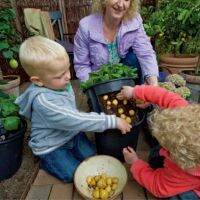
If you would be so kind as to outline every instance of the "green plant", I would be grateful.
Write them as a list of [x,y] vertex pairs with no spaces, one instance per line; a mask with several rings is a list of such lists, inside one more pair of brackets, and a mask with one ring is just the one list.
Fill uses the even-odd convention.
[[9,131],[17,130],[19,128],[20,122],[19,111],[19,107],[15,104],[14,103],[15,98],[14,96],[10,96],[6,94],[5,94],[0,91],[0,123],[2,126],[4,130]]
[[166,77],[166,82],[159,82],[159,86],[164,88],[170,91],[178,94],[184,98],[186,99],[190,97],[191,93],[189,88],[187,87],[186,86],[186,82],[183,77],[177,74],[171,74]]
[[95,84],[110,80],[121,78],[130,77],[134,79],[137,78],[137,72],[136,74],[137,69],[133,69],[133,68],[127,66],[120,63],[118,64],[112,64],[114,65],[109,64],[105,64],[100,67],[100,70],[93,72],[89,74],[89,79],[85,82],[81,83],[81,87],[82,89],[86,89],[90,87]]
[[147,33],[151,36],[156,36],[156,50],[160,53],[186,54],[191,54],[195,53],[195,54],[200,52],[200,0],[159,0],[157,6],[156,11],[152,13],[150,17],[146,20],[144,26]]
[[[144,23],[144,27],[146,32],[149,37],[153,37],[158,33],[162,32],[161,27],[158,25],[157,18],[156,16],[152,17],[153,13],[155,14],[153,15],[159,15],[159,12],[155,13],[155,7],[151,6],[142,6],[141,9],[141,13]],[[150,20],[151,18],[151,22]]]
[[12,59],[16,59],[18,54],[19,48],[20,42],[21,44],[21,39],[18,33],[17,33],[13,24],[13,20],[15,19],[16,15],[14,10],[9,8],[1,8],[0,11],[0,54],[1,52],[4,58],[9,60]]

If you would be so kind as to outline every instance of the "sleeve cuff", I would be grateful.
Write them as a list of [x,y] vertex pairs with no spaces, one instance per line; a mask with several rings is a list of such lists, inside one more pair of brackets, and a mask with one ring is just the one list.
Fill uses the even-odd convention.
[[106,129],[113,129],[117,128],[117,119],[115,115],[106,115],[106,119],[107,121],[106,125]]

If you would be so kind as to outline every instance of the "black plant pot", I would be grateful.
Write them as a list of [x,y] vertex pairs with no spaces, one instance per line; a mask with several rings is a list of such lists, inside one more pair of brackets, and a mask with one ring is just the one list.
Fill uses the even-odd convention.
[[14,175],[21,165],[22,159],[23,140],[27,125],[25,120],[22,120],[22,123],[20,129],[17,131],[10,133],[9,134],[8,138],[4,141],[1,141],[0,144],[0,181],[10,178],[13,174]]
[[[102,133],[95,133],[95,137],[97,149],[98,154],[104,154],[113,156],[117,158],[122,161],[124,161],[122,151],[123,148],[129,146],[133,147],[136,151],[138,139],[139,132],[140,134],[141,125],[144,120],[145,116],[144,112],[140,110],[138,113],[137,121],[134,123],[132,128],[130,132],[125,135],[121,135],[123,134],[117,129],[111,130],[107,130]],[[122,79],[117,79],[110,81],[105,82],[98,84],[95,85],[86,90],[85,92],[89,100],[91,109],[92,110],[99,113],[104,111],[103,110],[101,103],[100,105],[99,97],[97,96],[113,92],[116,92],[121,90],[122,86],[134,86],[135,84],[134,80],[131,78],[120,78]]]

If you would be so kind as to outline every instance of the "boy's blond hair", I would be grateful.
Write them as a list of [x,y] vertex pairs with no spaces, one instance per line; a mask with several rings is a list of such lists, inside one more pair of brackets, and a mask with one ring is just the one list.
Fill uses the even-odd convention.
[[188,169],[197,167],[200,163],[200,104],[192,104],[185,107],[176,108],[170,109],[165,109],[160,112],[158,110],[153,116],[153,123],[152,128],[153,134],[159,142],[161,146],[167,149],[170,153],[170,158],[179,166],[183,169]]
[[[129,20],[136,16],[139,12],[140,6],[140,0],[131,0],[130,6],[127,12],[124,17],[124,21]],[[93,13],[102,13],[102,15],[105,11],[106,4],[110,1],[108,0],[93,0],[92,9]]]
[[44,75],[44,73],[52,72],[56,70],[56,66],[53,63],[56,61],[65,59],[69,60],[68,56],[65,50],[61,45],[54,41],[44,37],[40,36],[34,36],[29,38],[22,43],[20,47],[19,54],[20,61],[27,74],[30,76],[37,76]]

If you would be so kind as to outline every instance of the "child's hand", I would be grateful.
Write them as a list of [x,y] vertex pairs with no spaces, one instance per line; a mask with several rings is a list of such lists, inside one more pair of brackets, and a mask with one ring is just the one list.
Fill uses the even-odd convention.
[[151,105],[149,102],[145,102],[141,103],[138,104],[137,102],[136,105],[137,107],[143,109],[144,109]]
[[122,134],[126,134],[128,131],[129,133],[132,126],[123,119],[122,119],[118,117],[117,118],[117,127],[120,131],[121,129]]
[[127,164],[132,164],[139,159],[136,153],[133,149],[134,148],[132,148],[128,146],[129,147],[123,148],[123,153],[125,161]]
[[133,98],[133,92],[134,88],[129,86],[124,86],[121,88],[124,88],[120,91],[121,92],[117,94],[117,98],[120,100],[125,99],[129,99]]

